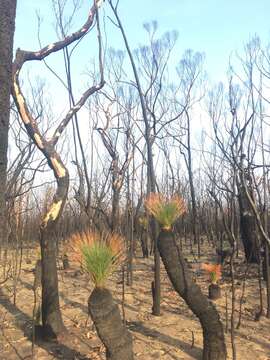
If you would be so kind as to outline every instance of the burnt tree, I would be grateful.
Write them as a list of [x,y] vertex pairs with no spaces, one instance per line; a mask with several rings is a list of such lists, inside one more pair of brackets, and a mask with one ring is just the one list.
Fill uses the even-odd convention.
[[256,219],[254,215],[253,210],[247,195],[246,191],[249,191],[249,195],[253,200],[253,195],[251,185],[251,179],[245,173],[245,176],[248,181],[248,185],[244,186],[241,180],[237,182],[238,194],[239,209],[240,223],[240,230],[241,238],[243,243],[245,254],[246,259],[248,263],[259,263],[259,243]]
[[9,128],[10,106],[10,92],[12,77],[12,63],[13,41],[15,26],[16,0],[1,0],[0,5],[0,85],[0,160],[0,179],[1,177],[0,186],[0,247],[5,242],[6,236],[6,188],[7,166],[8,133]]
[[[69,186],[69,175],[68,170],[62,160],[60,154],[56,151],[56,146],[60,137],[72,118],[79,110],[90,96],[101,88],[104,85],[103,72],[101,71],[100,83],[91,87],[84,93],[80,99],[69,111],[57,127],[52,137],[48,139],[41,133],[35,119],[31,113],[27,105],[26,100],[20,86],[19,77],[20,72],[24,64],[28,61],[32,61],[36,60],[41,61],[53,53],[63,49],[72,43],[84,37],[91,27],[94,21],[98,9],[95,2],[89,12],[87,20],[83,26],[77,31],[62,40],[48,45],[40,50],[35,52],[18,49],[16,55],[13,65],[13,73],[12,94],[16,105],[28,134],[31,139],[42,153],[46,159],[49,166],[53,172],[57,186],[52,202],[40,225],[40,237],[42,272],[42,323],[44,336],[54,337],[64,331],[64,326],[61,315],[59,303],[58,283],[56,261],[56,243],[54,234],[57,222],[63,210],[67,197]],[[99,48],[101,52],[101,42],[99,33]],[[102,69],[101,63],[99,68]]]
[[223,327],[218,312],[214,305],[207,298],[202,292],[200,288],[192,279],[192,275],[188,268],[185,260],[176,242],[173,232],[169,230],[162,229],[158,238],[157,243],[160,254],[166,270],[174,288],[177,292],[184,300],[192,311],[198,318],[201,324],[203,332],[203,360],[225,360],[227,355]]

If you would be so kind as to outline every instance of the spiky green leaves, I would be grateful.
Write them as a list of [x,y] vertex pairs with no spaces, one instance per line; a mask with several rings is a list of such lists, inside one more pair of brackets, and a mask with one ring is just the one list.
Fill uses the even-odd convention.
[[179,217],[186,211],[186,207],[182,198],[175,196],[171,198],[166,198],[160,194],[152,193],[148,197],[145,202],[145,206],[148,212],[155,217],[155,218],[163,229],[167,230],[171,229],[173,225],[177,219]]
[[107,279],[124,260],[124,248],[122,238],[115,234],[103,236],[97,233],[89,232],[81,232],[73,235],[70,240],[71,259],[79,262],[83,269],[85,271],[90,275],[91,279],[96,287],[104,287]]
[[211,283],[213,284],[217,284],[217,283],[220,279],[222,274],[221,271],[221,264],[209,264],[203,263],[202,265],[202,269],[207,271],[209,274]]

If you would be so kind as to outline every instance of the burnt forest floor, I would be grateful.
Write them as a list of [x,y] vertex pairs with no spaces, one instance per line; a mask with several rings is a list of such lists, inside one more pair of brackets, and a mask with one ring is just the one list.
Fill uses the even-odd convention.
[[[28,262],[23,255],[20,277],[17,283],[10,279],[0,286],[0,360],[31,359],[46,360],[53,359],[76,360],[105,359],[104,349],[97,336],[91,320],[88,316],[87,302],[91,289],[91,285],[86,275],[81,273],[78,267],[71,263],[71,268],[63,271],[59,260],[59,282],[61,309],[67,333],[56,342],[50,343],[37,339],[32,347],[32,319],[34,300],[33,283],[35,262],[37,258],[38,250],[34,247],[29,251]],[[153,258],[145,259],[138,256],[134,260],[133,287],[125,286],[125,302],[124,309],[127,326],[133,335],[135,359],[140,360],[160,359],[169,360],[182,360],[201,359],[202,355],[202,334],[199,322],[171,286],[163,266],[161,270],[161,316],[157,317],[152,315],[152,305],[151,284],[153,277]],[[258,321],[254,321],[259,305],[259,288],[256,276],[256,266],[250,265],[248,271],[242,309],[242,320],[240,328],[235,330],[236,347],[238,360],[263,360],[270,359],[270,320],[263,317]],[[225,328],[226,328],[226,297],[227,299],[227,323],[228,331],[226,335],[228,354],[228,359],[231,359],[230,327],[230,316],[231,300],[229,268],[228,264],[223,267],[223,276],[221,281],[222,297],[215,302]],[[207,294],[209,284],[207,275],[200,268],[200,262],[210,261],[213,257],[211,246],[204,244],[202,251],[203,255],[199,261],[189,254],[188,249],[184,250],[191,270],[194,274],[194,279],[201,287],[204,293]],[[241,256],[236,262],[236,309],[235,316],[237,324],[239,316],[239,305],[246,268]],[[115,299],[118,303],[122,315],[122,273],[118,272],[108,283]],[[8,262],[14,265],[14,254],[9,250]],[[263,290],[264,304],[266,303],[265,286],[263,281]],[[14,306],[14,286],[16,286],[16,297]]]

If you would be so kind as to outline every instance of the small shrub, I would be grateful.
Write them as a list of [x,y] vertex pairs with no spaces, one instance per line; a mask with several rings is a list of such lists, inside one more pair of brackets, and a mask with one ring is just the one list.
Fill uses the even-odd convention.
[[202,264],[202,269],[207,271],[209,274],[211,283],[213,284],[217,284],[217,283],[220,279],[222,274],[221,273],[221,265],[219,264]]

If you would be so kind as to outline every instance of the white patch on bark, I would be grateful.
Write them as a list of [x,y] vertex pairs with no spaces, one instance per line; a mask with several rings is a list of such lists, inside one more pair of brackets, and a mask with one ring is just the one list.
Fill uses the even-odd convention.
[[96,0],[96,6],[99,8],[102,6],[103,0]]
[[50,50],[54,48],[55,46],[55,44],[53,43],[49,45],[48,44],[47,50]]
[[34,138],[39,148],[43,149],[44,148],[41,138],[39,134],[35,133],[34,136]]
[[65,169],[60,163],[57,159],[52,157],[51,160],[52,163],[55,169],[57,174],[60,178],[65,176],[66,175],[66,171]]
[[121,189],[122,184],[121,179],[117,179],[113,182],[113,186],[116,187],[114,188],[118,190]]
[[24,123],[26,124],[30,123],[29,117],[28,116],[25,110],[25,104],[24,97],[21,95],[20,90],[15,80],[14,82],[14,88],[16,96],[16,98],[18,102],[21,116]]
[[60,211],[62,203],[62,200],[60,200],[57,202],[52,204],[43,221],[43,225],[45,228],[49,220],[55,220],[57,217]]

